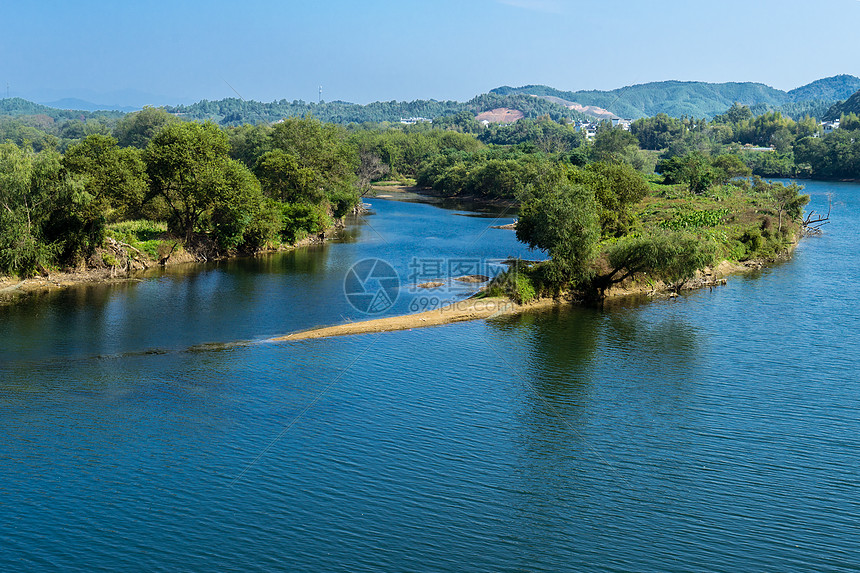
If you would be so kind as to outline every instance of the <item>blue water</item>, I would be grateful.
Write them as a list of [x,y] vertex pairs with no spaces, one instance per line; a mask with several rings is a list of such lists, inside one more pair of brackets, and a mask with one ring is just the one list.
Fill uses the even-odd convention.
[[[512,232],[485,228],[512,220],[470,217],[427,205],[371,200],[374,213],[355,223],[344,242],[291,253],[145,277],[140,283],[67,290],[0,310],[0,565],[4,570],[569,571],[855,571],[860,569],[860,405],[857,277],[860,186],[809,182],[813,209],[826,209],[826,193],[834,193],[833,220],[823,237],[803,240],[791,261],[679,299],[553,310],[485,322],[285,344],[265,342],[272,335],[363,317],[343,296],[343,277],[353,263],[372,256],[390,262],[406,284],[412,259],[534,257],[515,242]],[[403,288],[387,315],[401,312],[425,294]]]

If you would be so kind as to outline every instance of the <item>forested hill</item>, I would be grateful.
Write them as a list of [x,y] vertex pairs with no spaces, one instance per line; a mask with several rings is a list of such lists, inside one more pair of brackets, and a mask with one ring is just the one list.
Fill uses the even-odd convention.
[[823,119],[832,120],[838,119],[843,115],[851,113],[860,115],[860,91],[858,91],[845,101],[837,103],[831,107],[825,115]]
[[584,105],[591,105],[604,108],[622,117],[633,119],[653,116],[661,112],[674,117],[686,116],[711,118],[725,111],[735,102],[752,107],[782,111],[792,116],[815,112],[819,113],[837,101],[848,97],[860,88],[860,78],[848,75],[840,75],[819,80],[787,92],[759,83],[746,82],[717,83],[669,81],[640,84],[608,91],[591,90],[587,91],[563,91],[543,85],[534,85],[515,88],[504,86],[490,91],[502,95],[528,94],[540,96],[551,96]]
[[[776,111],[796,119],[809,115],[817,118],[838,117],[843,110],[834,105],[860,91],[860,78],[848,74],[819,80],[787,92],[759,83],[720,83],[666,81],[635,85],[608,91],[564,91],[539,84],[515,88],[504,86],[465,102],[428,100],[376,102],[364,105],[340,101],[314,103],[310,102],[281,100],[268,103],[231,98],[214,101],[203,100],[194,104],[164,107],[167,112],[189,120],[211,120],[222,125],[270,123],[286,118],[311,115],[323,121],[339,124],[393,122],[416,117],[434,120],[467,112],[474,116],[483,112],[501,108],[518,110],[527,118],[547,116],[557,121],[563,118],[571,120],[594,118],[564,106],[570,102],[604,109],[621,117],[635,119],[664,113],[673,117],[711,118],[723,113],[736,102],[750,107],[755,114]],[[0,99],[0,116],[46,116],[54,120],[85,120],[93,118],[118,118],[124,115],[121,111],[89,111],[58,109],[19,98]],[[858,112],[858,99],[854,98],[843,104],[846,112]]]
[[504,95],[500,94],[482,94],[466,102],[426,100],[418,100],[410,102],[376,102],[365,105],[356,104],[340,101],[318,103],[282,100],[268,103],[230,98],[217,101],[203,101],[190,105],[165,107],[166,111],[186,119],[204,120],[209,119],[224,125],[234,125],[247,123],[273,122],[284,118],[311,115],[323,121],[342,124],[389,121],[398,123],[401,119],[417,117],[432,119],[468,111],[474,115],[497,108],[519,109],[528,119],[546,115],[557,121],[562,118],[581,119],[582,115],[561,105],[523,94]]
[[98,117],[103,117],[118,118],[125,114],[119,111],[90,111],[59,109],[36,103],[20,98],[7,98],[5,99],[0,99],[0,116],[20,116],[24,115],[31,116],[43,115],[52,118],[53,120],[76,119],[88,119]]
[[813,100],[844,100],[852,94],[860,90],[860,78],[851,75],[843,74],[815,81],[806,85],[787,92],[792,102],[799,102]]
[[[431,120],[468,111],[472,117],[482,112],[500,108],[518,109],[527,119],[548,116],[556,121],[564,118],[572,120],[587,118],[581,114],[562,105],[524,94],[505,95],[495,94],[482,94],[466,102],[429,100],[376,102],[363,105],[339,101],[318,103],[282,100],[269,103],[231,98],[215,101],[203,100],[192,105],[165,106],[165,111],[187,120],[211,120],[222,125],[232,125],[270,123],[289,117],[300,117],[311,115],[325,122],[342,124],[389,121],[396,122],[408,118],[426,118]],[[117,111],[89,111],[57,109],[18,98],[0,99],[0,116],[47,116],[55,120],[71,119],[120,118],[124,113]]]

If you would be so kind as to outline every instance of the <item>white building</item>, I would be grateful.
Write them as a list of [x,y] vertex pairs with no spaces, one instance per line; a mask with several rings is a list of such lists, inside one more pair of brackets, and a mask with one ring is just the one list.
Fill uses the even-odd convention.
[[413,125],[419,123],[432,123],[431,119],[420,117],[413,117],[409,118],[401,118],[400,121],[401,124],[409,125]]
[[833,132],[834,130],[839,129],[840,122],[839,118],[838,120],[821,122],[821,125],[823,129],[824,134],[826,135]]

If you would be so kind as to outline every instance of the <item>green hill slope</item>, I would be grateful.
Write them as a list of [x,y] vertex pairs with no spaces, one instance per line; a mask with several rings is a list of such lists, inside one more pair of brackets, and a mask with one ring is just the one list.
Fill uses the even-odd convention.
[[849,75],[839,75],[818,80],[806,85],[787,92],[791,102],[799,102],[817,100],[828,100],[832,101],[843,100],[849,97],[860,89],[860,78]]
[[846,101],[837,103],[830,108],[824,116],[824,119],[829,120],[839,119],[844,114],[852,113],[860,115],[860,90],[851,96]]
[[68,119],[87,119],[101,117],[115,118],[124,115],[123,112],[110,110],[102,111],[90,111],[59,109],[39,104],[20,98],[8,98],[4,99],[0,99],[0,116],[24,116],[45,115],[55,120]]
[[[499,108],[519,109],[528,119],[546,115],[557,121],[563,118],[574,120],[586,117],[561,105],[524,94],[503,95],[497,94],[482,94],[466,102],[429,100],[376,102],[364,105],[340,101],[316,103],[282,100],[268,103],[231,98],[215,101],[204,100],[190,105],[166,106],[166,111],[188,120],[210,120],[223,125],[234,125],[246,123],[275,122],[286,117],[313,115],[323,121],[343,124],[387,121],[398,122],[403,118],[419,117],[433,119],[468,111],[475,115],[482,112]],[[118,111],[90,111],[58,109],[17,98],[0,100],[0,116],[27,116],[44,115],[55,119],[87,119],[97,117],[119,117],[125,114]]]
[[585,105],[599,106],[623,117],[634,119],[664,113],[674,117],[687,116],[710,118],[723,112],[735,102],[764,109],[778,109],[789,104],[803,104],[793,107],[800,112],[808,109],[821,110],[830,102],[844,98],[860,88],[860,79],[846,74],[822,79],[788,92],[776,89],[761,83],[745,82],[716,83],[671,81],[655,82],[635,85],[608,91],[564,91],[546,86],[534,85],[517,88],[506,86],[494,89],[490,92],[506,95],[525,94],[555,97]]

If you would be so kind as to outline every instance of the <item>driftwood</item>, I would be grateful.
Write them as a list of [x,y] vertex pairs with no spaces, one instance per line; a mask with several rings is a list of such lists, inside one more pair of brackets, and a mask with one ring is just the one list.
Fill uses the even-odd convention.
[[829,219],[832,205],[832,196],[828,194],[828,211],[826,215],[817,215],[816,217],[815,211],[810,211],[806,218],[802,222],[802,234],[805,236],[818,236],[822,234],[821,227],[829,223]]
[[[132,267],[131,263],[132,258],[128,251],[132,251],[138,255],[135,260],[142,265],[144,269],[148,268],[147,262],[148,258],[146,254],[131,245],[115,239],[111,237],[107,237],[106,242],[117,254],[125,258],[125,268],[126,272],[130,271]],[[112,275],[114,270],[112,267]]]
[[164,266],[178,247],[178,242],[174,242],[170,250],[167,254],[163,256],[159,256],[158,264]]

